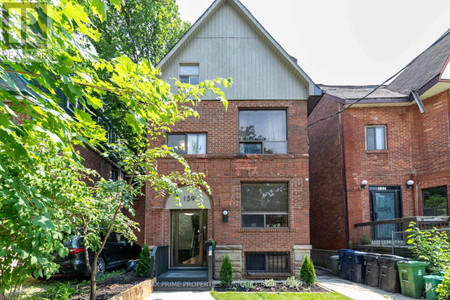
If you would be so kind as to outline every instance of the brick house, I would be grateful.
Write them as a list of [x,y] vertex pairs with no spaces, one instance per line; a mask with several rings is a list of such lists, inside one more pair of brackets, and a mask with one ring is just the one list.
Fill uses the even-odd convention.
[[[162,60],[159,64],[165,81],[171,82],[174,76],[183,82],[196,83],[208,79],[233,77],[233,87],[224,91],[230,104],[227,111],[218,100],[208,96],[196,108],[201,118],[190,118],[176,125],[164,140],[159,141],[158,145],[184,146],[182,153],[193,170],[204,173],[213,194],[200,193],[205,209],[198,209],[194,198],[187,193],[181,196],[182,209],[175,205],[173,198],[157,198],[147,185],[145,200],[136,204],[137,220],[141,225],[139,240],[152,246],[169,245],[169,264],[173,267],[206,266],[206,248],[204,244],[207,239],[214,238],[217,243],[214,266],[216,279],[223,256],[229,254],[233,266],[235,278],[272,274],[283,276],[297,274],[303,257],[310,252],[308,151],[307,134],[307,98],[320,91],[297,64],[295,59],[287,54],[238,0],[216,0]],[[174,160],[165,159],[158,163],[159,172],[165,172],[179,168]]]
[[[308,116],[310,151],[311,240],[314,249],[336,249],[348,247],[348,241],[360,243],[365,241],[391,239],[391,231],[399,231],[399,224],[386,225],[383,233],[380,229],[364,230],[361,223],[420,216],[449,216],[448,192],[450,183],[450,67],[448,67],[450,51],[450,30],[418,57],[396,78],[388,86],[382,86],[363,100],[356,102],[373,90],[376,86],[320,86],[325,93]],[[352,104],[344,113],[336,113]],[[324,121],[317,121],[332,115]]]
[[[98,172],[101,177],[107,180],[111,179],[116,180],[120,177],[123,177],[123,173],[115,163],[109,159],[102,156],[100,151],[87,145],[83,147],[79,145],[75,145],[75,151],[78,151],[83,160],[82,162],[84,166]],[[9,76],[11,81],[25,94],[34,92],[27,86],[29,83],[22,75],[14,73],[10,73]],[[109,144],[116,141],[119,137],[113,128],[113,125],[104,117],[98,117],[98,121],[104,127],[107,132],[107,138]],[[61,90],[57,90],[56,92],[61,101],[58,105],[70,115],[74,117],[74,107],[78,107],[78,103],[70,103]],[[15,121],[20,122],[24,119],[25,115],[21,115],[19,114]],[[4,86],[9,84],[1,81],[0,81]],[[8,101],[6,101],[7,106],[12,104]],[[86,181],[90,184],[92,182]]]

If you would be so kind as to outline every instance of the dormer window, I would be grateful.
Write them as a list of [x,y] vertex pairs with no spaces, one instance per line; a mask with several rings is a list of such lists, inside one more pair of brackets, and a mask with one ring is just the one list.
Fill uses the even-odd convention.
[[195,85],[195,84],[199,84],[199,65],[197,64],[180,64],[180,72],[179,81],[182,83],[187,83]]

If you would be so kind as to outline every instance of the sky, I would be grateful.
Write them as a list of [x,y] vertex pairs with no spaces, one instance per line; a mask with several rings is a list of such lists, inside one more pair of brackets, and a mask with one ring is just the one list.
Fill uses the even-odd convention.
[[[440,37],[450,26],[450,0],[293,0],[240,0],[262,25],[289,54],[297,58],[300,66],[317,84],[321,83],[337,85],[346,85],[379,84],[396,73]],[[213,2],[213,0],[177,0],[182,20],[194,23]]]

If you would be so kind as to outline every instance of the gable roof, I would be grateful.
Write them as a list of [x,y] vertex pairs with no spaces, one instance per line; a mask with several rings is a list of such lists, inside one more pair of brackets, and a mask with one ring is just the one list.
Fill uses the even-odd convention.
[[[357,100],[365,96],[374,90],[378,86],[374,85],[354,86],[342,86],[324,85],[320,84],[319,87],[325,92],[330,95],[346,100]],[[382,86],[374,92],[365,98],[362,102],[375,99],[379,100],[400,99],[407,99],[408,95],[403,94],[387,89],[386,86]]]
[[257,29],[274,48],[278,51],[288,64],[292,66],[297,73],[308,83],[309,94],[312,95],[320,94],[322,92],[317,87],[309,76],[303,71],[294,58],[287,53],[281,46],[265,29],[250,12],[239,0],[215,0],[212,4],[200,17],[188,30],[181,38],[161,60],[156,67],[160,68],[180,49],[182,45],[190,39],[200,26],[203,23],[219,9],[223,3],[227,2],[231,4],[241,12],[246,19],[246,21],[255,26]]
[[440,38],[427,49],[418,56],[416,58],[411,65],[410,65],[393,81],[388,85],[388,89],[405,94],[409,94],[413,91],[418,91],[428,83],[437,77],[438,79],[450,55],[450,29],[448,29]]

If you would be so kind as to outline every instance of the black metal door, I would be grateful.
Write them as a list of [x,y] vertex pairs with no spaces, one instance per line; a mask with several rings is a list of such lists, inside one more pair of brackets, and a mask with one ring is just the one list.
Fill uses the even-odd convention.
[[[401,192],[400,186],[372,186],[369,188],[370,196],[370,206],[371,222],[390,220],[402,217]],[[383,240],[391,239],[393,231],[397,231],[400,230],[396,224],[388,223],[390,224],[380,224],[375,226],[372,232],[372,239]]]

